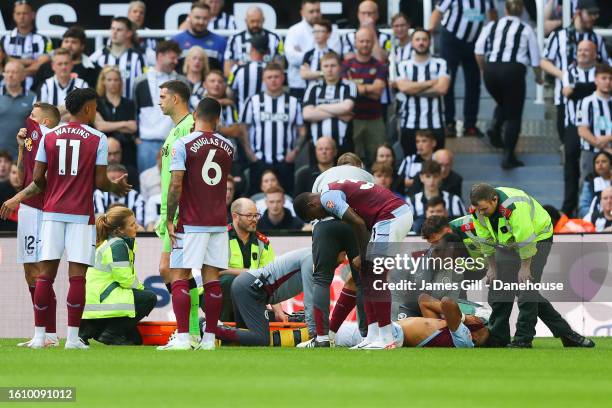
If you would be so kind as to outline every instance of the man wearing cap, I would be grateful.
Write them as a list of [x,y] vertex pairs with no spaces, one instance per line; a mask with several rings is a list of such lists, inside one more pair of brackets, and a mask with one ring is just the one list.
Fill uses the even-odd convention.
[[242,112],[243,107],[246,101],[249,97],[265,90],[265,86],[263,83],[263,71],[266,65],[266,60],[269,60],[269,56],[268,39],[263,35],[257,34],[248,39],[251,45],[249,53],[249,62],[243,65],[234,65],[231,73],[228,79],[228,84],[236,100],[238,112]]

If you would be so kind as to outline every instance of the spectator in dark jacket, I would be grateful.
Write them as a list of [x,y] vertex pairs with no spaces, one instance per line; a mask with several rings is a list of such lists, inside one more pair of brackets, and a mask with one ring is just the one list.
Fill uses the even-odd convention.
[[272,187],[266,192],[265,197],[266,209],[258,224],[258,229],[263,231],[278,230],[301,230],[304,224],[299,218],[292,216],[291,212],[284,207],[285,201],[285,195],[282,187]]

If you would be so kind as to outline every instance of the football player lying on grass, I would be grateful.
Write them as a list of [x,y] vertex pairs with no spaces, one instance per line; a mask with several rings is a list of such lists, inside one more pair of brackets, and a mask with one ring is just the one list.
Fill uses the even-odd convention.
[[[468,348],[484,346],[489,335],[489,331],[483,322],[483,318],[471,315],[462,315],[457,302],[450,298],[445,297],[440,301],[426,294],[422,294],[419,298],[419,304],[423,317],[410,317],[393,322],[393,336],[397,347],[445,347]],[[336,346],[352,346],[358,343],[362,339],[357,328],[356,324],[344,324],[338,333],[336,339]]]

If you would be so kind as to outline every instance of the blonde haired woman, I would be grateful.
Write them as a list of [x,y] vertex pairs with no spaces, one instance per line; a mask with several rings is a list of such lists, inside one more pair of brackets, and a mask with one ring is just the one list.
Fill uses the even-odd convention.
[[99,75],[96,87],[96,91],[99,97],[98,102],[98,112],[95,123],[96,128],[107,134],[107,136],[116,138],[121,143],[123,159],[122,163],[131,166],[136,166],[136,138],[137,124],[135,118],[135,109],[133,101],[122,96],[123,90],[123,83],[121,73],[117,66],[105,66],[101,71]]
[[183,73],[187,78],[191,86],[192,91],[192,95],[190,99],[190,107],[193,112],[200,100],[204,97],[205,91],[203,84],[207,74],[210,70],[209,66],[208,57],[204,49],[199,46],[192,46],[187,53],[183,66]]
[[156,304],[157,298],[153,292],[145,289],[138,279],[134,266],[136,246],[135,241],[137,226],[134,214],[130,209],[122,206],[115,206],[96,219],[96,253],[94,266],[88,268],[86,276],[86,303],[79,335],[85,343],[91,338],[108,345],[124,345],[141,344],[142,340],[137,330],[136,323],[149,314]]

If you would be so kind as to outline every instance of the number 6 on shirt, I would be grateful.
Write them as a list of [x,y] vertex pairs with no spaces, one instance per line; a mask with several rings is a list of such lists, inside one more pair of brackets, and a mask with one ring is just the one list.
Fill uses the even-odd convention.
[[[213,161],[217,149],[211,149],[208,154],[202,168],[202,177],[205,183],[211,186],[217,185],[220,181],[222,177],[222,172],[221,168],[218,163]],[[210,169],[214,171],[214,177],[210,178],[209,174]]]

